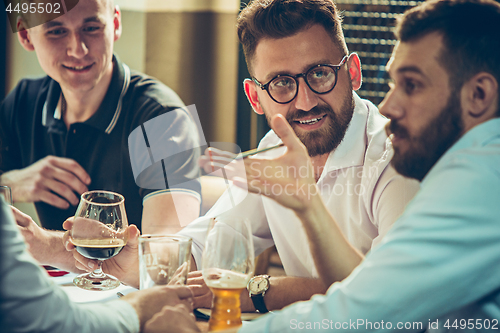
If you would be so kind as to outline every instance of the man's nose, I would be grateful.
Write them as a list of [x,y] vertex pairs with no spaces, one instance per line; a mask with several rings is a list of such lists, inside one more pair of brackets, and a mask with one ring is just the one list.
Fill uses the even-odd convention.
[[402,117],[404,113],[403,108],[402,102],[401,100],[395,91],[391,89],[385,96],[383,100],[379,105],[379,110],[381,114],[390,119],[398,119]]
[[68,44],[67,54],[72,57],[77,58],[82,58],[86,55],[88,54],[88,48],[85,42],[81,37],[79,33],[73,33],[70,38],[71,39],[69,45]]
[[297,89],[298,89],[297,95],[294,101],[295,107],[299,110],[308,111],[318,105],[318,98],[316,94],[311,90],[303,78],[298,78],[298,85]]

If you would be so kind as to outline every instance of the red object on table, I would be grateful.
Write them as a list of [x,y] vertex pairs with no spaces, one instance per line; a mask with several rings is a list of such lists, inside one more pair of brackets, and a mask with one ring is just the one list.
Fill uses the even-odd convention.
[[49,275],[49,276],[54,277],[65,276],[63,275],[69,274],[69,272],[57,269],[53,267],[49,266],[43,266],[46,270]]

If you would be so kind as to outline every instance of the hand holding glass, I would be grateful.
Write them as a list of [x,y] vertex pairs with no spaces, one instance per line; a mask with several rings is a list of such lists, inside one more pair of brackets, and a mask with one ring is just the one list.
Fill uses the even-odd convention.
[[209,324],[209,331],[218,331],[242,325],[241,319],[240,294],[245,288],[254,271],[254,252],[251,227],[247,219],[223,214],[215,219],[211,219],[202,260],[202,273],[205,282],[212,292],[214,296]]
[[104,191],[91,191],[82,194],[80,202],[76,212],[72,228],[70,232],[70,239],[80,254],[90,259],[98,260],[98,266],[93,272],[80,275],[75,278],[73,282],[77,286],[83,289],[92,290],[108,290],[116,288],[120,285],[120,281],[116,278],[102,272],[102,262],[107,259],[111,258],[118,254],[126,244],[128,239],[128,223],[126,215],[123,196],[112,192]]

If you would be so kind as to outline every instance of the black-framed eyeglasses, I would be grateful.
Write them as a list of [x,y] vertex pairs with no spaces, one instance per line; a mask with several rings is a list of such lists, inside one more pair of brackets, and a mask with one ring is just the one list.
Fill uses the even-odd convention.
[[337,82],[337,72],[345,63],[349,56],[350,55],[345,55],[339,65],[323,64],[316,65],[307,70],[306,72],[295,75],[286,74],[284,75],[278,75],[265,84],[260,83],[257,79],[252,77],[252,79],[262,90],[266,90],[270,97],[276,102],[280,104],[286,104],[292,101],[298,94],[298,78],[303,77],[305,82],[312,91],[317,94],[326,94],[333,90]]

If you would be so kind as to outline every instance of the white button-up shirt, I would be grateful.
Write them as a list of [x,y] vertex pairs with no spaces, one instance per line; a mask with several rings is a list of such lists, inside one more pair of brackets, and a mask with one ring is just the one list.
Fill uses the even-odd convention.
[[[354,92],[355,107],[353,116],[345,135],[344,139],[336,149],[330,153],[322,173],[317,183],[323,200],[349,242],[362,253],[367,253],[385,234],[400,215],[419,187],[418,182],[401,177],[389,164],[393,151],[384,129],[387,121],[370,101],[360,99]],[[287,275],[305,277],[319,277],[310,251],[306,234],[301,222],[293,211],[264,196],[249,193],[232,185],[221,197],[205,216],[199,218],[182,230],[181,234],[194,238],[192,253],[200,270],[201,258],[209,218],[231,210],[239,216],[244,216],[250,220],[254,236],[254,247],[257,255],[270,246],[275,245]],[[260,141],[259,148],[275,145],[282,141],[271,131]],[[261,157],[276,157],[282,155],[286,147],[262,153]]]

